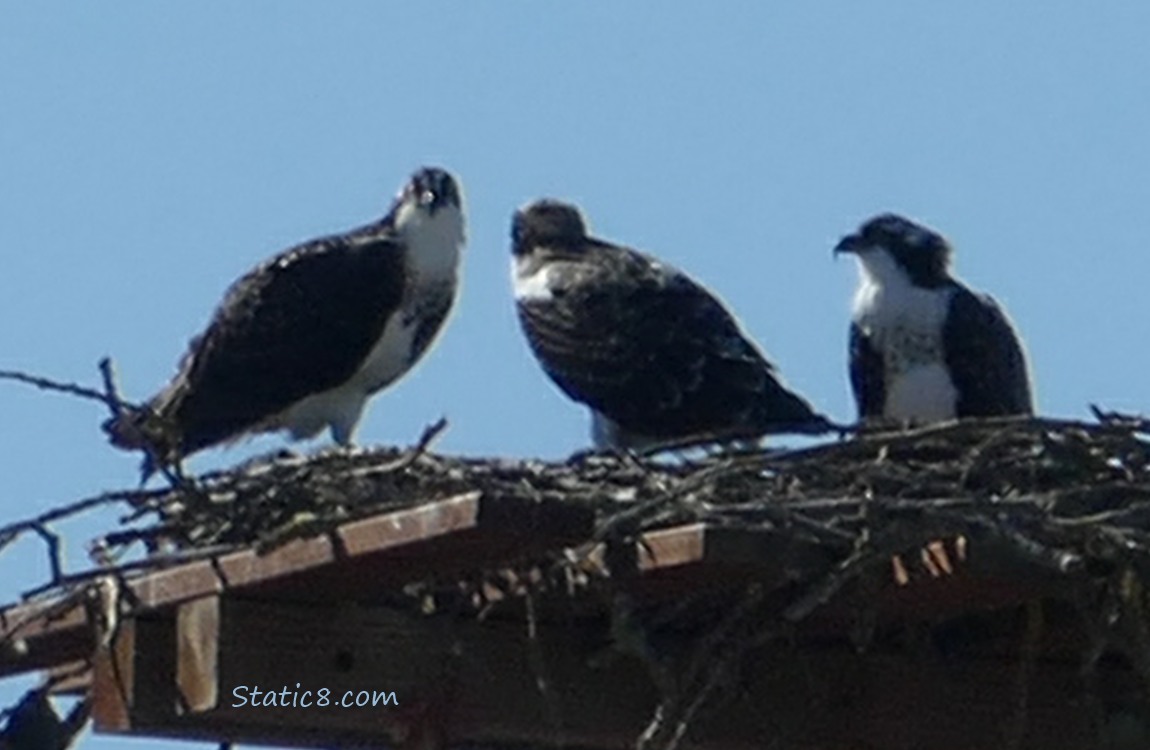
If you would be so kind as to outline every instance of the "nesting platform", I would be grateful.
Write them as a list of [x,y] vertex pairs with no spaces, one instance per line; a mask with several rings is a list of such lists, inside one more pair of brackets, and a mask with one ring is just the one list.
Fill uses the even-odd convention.
[[[312,747],[841,748],[1130,748],[1146,746],[1150,644],[1145,587],[1150,556],[1150,443],[1139,420],[1108,418],[1097,424],[1047,420],[995,420],[871,435],[797,451],[738,453],[671,465],[624,457],[588,456],[562,463],[444,457],[417,448],[264,459],[160,490],[108,494],[127,509],[124,524],[101,539],[103,555],[129,561],[59,578],[32,598],[0,610],[0,675],[43,670],[56,690],[87,696],[98,732]],[[304,692],[327,688],[332,706],[300,706]],[[348,696],[377,705],[337,707]]]

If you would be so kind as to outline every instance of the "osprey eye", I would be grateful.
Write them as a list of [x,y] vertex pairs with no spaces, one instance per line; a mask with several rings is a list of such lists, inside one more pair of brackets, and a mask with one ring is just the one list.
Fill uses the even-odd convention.
[[419,201],[421,205],[427,205],[433,203],[435,199],[435,194],[430,190],[426,190],[419,194]]

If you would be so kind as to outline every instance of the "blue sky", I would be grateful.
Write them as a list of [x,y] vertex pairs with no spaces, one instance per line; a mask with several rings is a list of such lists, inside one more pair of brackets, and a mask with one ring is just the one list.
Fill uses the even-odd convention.
[[[463,180],[470,218],[462,298],[439,345],[410,376],[374,401],[358,435],[363,444],[407,443],[440,414],[453,423],[438,447],[452,453],[560,457],[586,444],[587,420],[538,370],[519,333],[509,295],[507,235],[511,211],[531,198],[551,195],[580,203],[598,235],[650,251],[684,268],[723,296],[796,389],[839,420],[853,416],[845,373],[845,335],[855,266],[830,258],[834,241],[873,213],[893,209],[935,226],[955,243],[959,275],[1004,302],[1027,340],[1042,412],[1083,417],[1090,402],[1136,411],[1149,409],[1144,291],[1150,269],[1146,178],[1150,175],[1149,4],[1131,0],[1092,5],[1064,0],[858,3],[399,3],[265,1],[253,2],[0,3],[0,366],[95,384],[97,359],[114,356],[126,395],[143,400],[161,385],[232,279],[289,244],[377,218],[408,173],[421,164],[445,165]],[[0,524],[136,480],[136,458],[108,448],[97,426],[105,416],[97,405],[0,382]],[[37,545],[29,540],[0,556],[0,598],[9,599],[46,576]],[[64,527],[74,565],[84,542],[115,523],[115,514],[94,515]],[[264,437],[236,449],[206,453],[191,464],[196,470],[226,465],[283,443]],[[84,748],[175,747],[179,744],[87,737]],[[24,683],[0,683],[0,706],[8,703]]]

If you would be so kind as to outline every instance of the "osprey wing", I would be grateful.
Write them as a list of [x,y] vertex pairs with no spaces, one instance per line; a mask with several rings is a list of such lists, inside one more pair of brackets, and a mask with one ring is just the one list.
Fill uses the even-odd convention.
[[874,346],[870,338],[857,323],[851,323],[849,335],[849,373],[852,390],[860,419],[882,417],[885,399],[885,371],[882,356]]
[[364,237],[353,234],[309,242],[279,255],[238,280],[228,292],[206,331],[192,342],[173,383],[154,400],[152,409],[173,422],[181,438],[180,452],[185,454],[228,439],[270,418],[305,397],[335,387],[353,375],[380,336],[390,315],[401,307],[405,285],[402,249],[388,236]]
[[1033,414],[1034,408],[1027,363],[1019,336],[1005,313],[993,298],[960,286],[953,295],[943,334],[946,362],[958,394],[957,417]]
[[715,297],[685,275],[635,251],[609,246],[588,248],[583,257],[555,264],[550,274],[550,296],[520,300],[519,312],[530,343],[545,370],[564,392],[632,432],[657,437],[677,437],[706,434],[762,434],[772,423],[781,429],[817,419],[808,405],[777,382],[771,365],[741,331],[735,319]]

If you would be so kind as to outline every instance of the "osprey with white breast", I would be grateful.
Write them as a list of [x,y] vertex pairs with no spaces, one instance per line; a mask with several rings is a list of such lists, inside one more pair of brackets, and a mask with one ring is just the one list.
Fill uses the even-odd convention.
[[588,406],[592,413],[592,434],[596,447],[647,450],[696,442],[732,442],[779,432],[823,433],[833,426],[784,385],[774,367],[743,332],[734,317],[717,298],[685,274],[651,256],[589,236],[578,208],[555,200],[539,200],[516,212],[512,226],[513,286],[520,320],[533,352],[547,374],[570,398]]
[[854,301],[849,347],[850,379],[860,419],[922,424],[961,418],[1034,414],[1034,408],[1027,362],[1022,343],[1007,315],[991,296],[974,292],[951,274],[951,246],[940,234],[900,216],[885,213],[871,219],[838,243],[833,252],[854,254],[859,262],[860,282]]
[[285,430],[295,439],[312,437],[327,427],[336,443],[349,445],[368,398],[406,373],[427,350],[444,323],[456,297],[461,250],[466,240],[461,192],[453,176],[439,168],[425,168],[414,173],[383,219],[353,230],[299,244],[266,261],[231,286],[204,333],[193,339],[174,379],[140,411],[130,410],[104,425],[114,446],[129,449],[149,448],[155,459],[168,464],[199,450],[252,433]]

